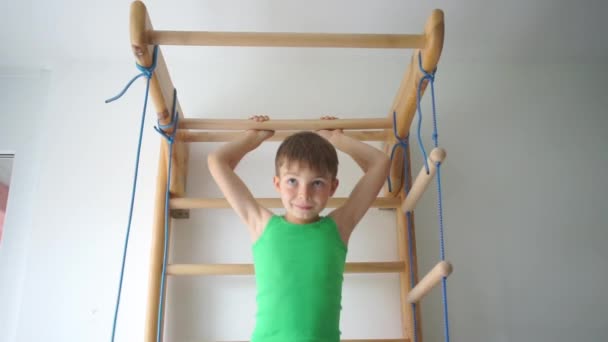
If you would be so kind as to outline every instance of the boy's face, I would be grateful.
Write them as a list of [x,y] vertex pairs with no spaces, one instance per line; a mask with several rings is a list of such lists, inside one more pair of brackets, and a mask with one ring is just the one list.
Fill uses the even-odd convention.
[[318,221],[319,213],[324,209],[328,200],[334,193],[338,185],[338,180],[332,177],[329,173],[323,174],[297,162],[287,163],[286,161],[279,169],[279,175],[274,177],[274,184],[276,189],[280,194],[283,205],[286,210],[285,220],[293,223],[302,224]]

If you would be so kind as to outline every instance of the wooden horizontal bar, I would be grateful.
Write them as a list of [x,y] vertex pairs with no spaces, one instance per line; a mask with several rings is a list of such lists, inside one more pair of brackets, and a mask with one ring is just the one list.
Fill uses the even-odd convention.
[[450,275],[453,269],[451,263],[445,261],[441,261],[410,291],[407,297],[407,301],[410,303],[414,303],[418,302],[427,294],[444,278]]
[[[254,274],[254,268],[252,264],[171,264],[167,266],[167,274],[177,276],[215,275],[250,275]],[[346,263],[345,270],[346,273],[396,273],[403,272],[405,268],[405,263],[400,260],[395,262],[360,262]]]
[[325,33],[249,32],[220,32],[198,31],[181,31],[153,30],[148,33],[148,44],[154,45],[209,46],[232,46],[255,47],[306,47],[329,48],[376,48],[393,49],[422,48],[426,45],[425,34],[339,34]]
[[[176,139],[179,141],[188,142],[222,142],[231,141],[243,135],[241,132],[210,132],[183,130],[178,130]],[[385,141],[387,137],[388,131],[384,130],[354,131],[345,130],[344,134],[355,139],[362,141]],[[266,141],[283,141],[289,136],[299,131],[279,131]]]
[[[170,201],[170,209],[181,209],[224,208],[228,208],[230,207],[227,201],[223,198],[172,198]],[[401,202],[399,198],[387,197],[380,197],[373,202],[372,207],[377,208],[398,208],[401,206]],[[267,208],[281,208],[282,204],[280,198],[258,198],[257,201],[263,206]],[[327,204],[327,208],[335,208],[341,206],[346,202],[347,198],[330,198]]]
[[392,120],[388,118],[350,119],[325,120],[317,119],[272,120],[260,122],[244,119],[191,119],[184,119],[179,121],[179,128],[184,129],[217,130],[246,130],[250,129],[265,130],[309,130],[332,129],[352,129],[356,130],[365,129],[385,129],[392,128]]

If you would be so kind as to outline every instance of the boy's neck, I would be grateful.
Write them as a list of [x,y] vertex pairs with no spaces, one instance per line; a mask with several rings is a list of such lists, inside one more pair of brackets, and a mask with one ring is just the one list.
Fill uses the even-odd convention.
[[282,216],[287,222],[294,224],[307,224],[316,222],[320,220],[321,218],[322,217],[318,215],[314,218],[309,220],[305,220],[291,217],[287,214],[286,214]]

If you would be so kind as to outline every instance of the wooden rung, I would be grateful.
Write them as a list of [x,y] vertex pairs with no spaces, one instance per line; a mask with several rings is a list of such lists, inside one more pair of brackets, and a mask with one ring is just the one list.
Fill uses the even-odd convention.
[[259,47],[302,47],[335,48],[384,48],[391,49],[424,48],[426,43],[426,37],[422,34],[342,34],[320,33],[289,33],[283,32],[279,33],[261,32],[220,32],[198,31],[180,31],[154,30],[147,33],[149,45],[214,46],[236,46]]
[[453,269],[451,263],[445,261],[441,261],[408,293],[407,299],[409,303],[415,303],[419,301],[438,284],[445,277],[449,276],[452,272]]
[[[171,264],[167,266],[167,274],[177,276],[215,275],[250,275],[254,274],[254,269],[252,264]],[[394,262],[358,262],[346,263],[345,270],[346,273],[396,273],[403,272],[405,268],[405,263],[400,261]]]
[[403,203],[402,207],[402,211],[406,213],[415,209],[416,205],[424,193],[436,173],[436,162],[442,163],[446,156],[445,150],[441,148],[436,148],[431,151],[431,153],[427,159],[429,170],[428,174],[425,166],[423,166]]
[[[170,209],[196,209],[209,208],[211,209],[226,208],[230,207],[227,201],[222,198],[174,198],[170,200]],[[401,205],[399,198],[387,197],[380,197],[373,202],[372,207],[377,208],[399,208]],[[282,208],[282,203],[279,198],[258,198],[257,201],[263,206],[267,208]],[[347,198],[329,198],[327,205],[328,208],[335,208],[344,204]]]
[[[179,129],[177,133],[177,140],[187,142],[222,142],[231,141],[243,135],[241,132],[207,132],[183,130]],[[387,139],[388,131],[384,130],[354,131],[350,131],[346,130],[344,134],[355,139],[362,141],[384,141]],[[284,139],[299,131],[279,131],[266,141],[283,141]]]
[[332,129],[349,129],[353,130],[370,129],[385,129],[392,128],[392,120],[387,118],[349,119],[326,120],[316,119],[302,120],[298,119],[288,120],[272,120],[261,122],[243,119],[194,119],[190,118],[180,120],[178,128],[183,129],[216,130],[246,130],[250,129],[265,130],[309,130]]

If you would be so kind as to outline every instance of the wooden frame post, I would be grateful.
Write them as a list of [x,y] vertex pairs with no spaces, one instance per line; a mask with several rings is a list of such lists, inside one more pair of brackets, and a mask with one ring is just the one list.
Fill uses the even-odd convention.
[[[421,315],[421,308],[417,304],[415,315],[415,320],[416,324],[414,324],[414,313],[412,309],[412,305],[407,301],[407,297],[410,291],[413,286],[411,277],[412,273],[414,283],[418,283],[418,269],[414,218],[414,213],[410,213],[411,217],[411,236],[408,236],[408,221],[406,215],[400,210],[395,210],[396,217],[399,260],[403,261],[405,265],[404,271],[400,273],[400,288],[403,336],[409,339],[409,341],[414,342],[414,328],[417,334],[417,341],[422,342]],[[404,204],[406,197],[402,191],[399,195],[399,198]],[[410,245],[412,249],[411,254],[413,258],[410,269]],[[411,168],[408,167],[407,174],[411,175]],[[406,165],[410,165],[409,159]]]
[[[415,49],[410,60],[410,63],[402,81],[388,116],[391,121],[393,118],[393,113],[396,113],[396,131],[399,137],[404,138],[408,136],[411,124],[417,109],[417,91],[420,80],[424,75],[419,69],[418,57],[421,53],[423,69],[429,72],[433,71],[437,66],[442,51],[444,38],[444,18],[443,11],[435,8],[426,22],[425,29],[425,40],[426,46],[422,49]],[[392,188],[391,191],[385,190],[387,196],[397,196],[401,190],[403,185],[403,156],[396,153],[393,160],[390,176]],[[390,132],[384,150],[388,152],[397,141],[393,133],[394,132]],[[428,82],[425,81],[421,89],[421,96],[423,95]]]
[[[158,312],[161,291],[166,291],[160,288],[162,274],[164,243],[165,245],[165,197],[167,188],[169,145],[165,139],[161,139],[156,192],[155,197],[155,213],[152,231],[151,254],[145,334],[144,342],[156,342],[156,338],[158,326]],[[160,125],[171,125],[174,87],[169,75],[162,52],[158,47],[156,65],[150,83],[150,96],[157,114],[157,118]],[[139,65],[147,67],[153,65],[153,55],[154,47],[148,44],[147,33],[153,29],[145,5],[139,0],[132,2],[130,9],[130,27],[131,47]],[[186,184],[188,156],[189,148],[185,142],[176,140],[173,144],[172,165],[172,175],[170,183],[170,190],[171,196],[184,197]],[[175,98],[179,119],[184,118],[179,101]],[[170,134],[174,131],[170,128],[165,131]]]
[[[425,25],[425,49],[415,49],[388,116],[392,120],[395,112],[395,124],[394,131],[388,133],[384,148],[387,154],[397,142],[394,132],[398,135],[402,139],[406,138],[409,134],[412,121],[417,109],[418,84],[424,75],[419,69],[418,57],[421,53],[422,61],[422,67],[427,71],[431,72],[436,68],[442,51],[444,38],[444,16],[441,10],[437,9],[432,12]],[[415,315],[411,305],[407,300],[407,296],[413,286],[410,276],[413,272],[414,282],[418,282],[418,268],[415,236],[414,213],[411,211],[411,236],[408,238],[408,224],[406,216],[400,209],[396,211],[398,242],[400,260],[404,261],[405,269],[400,275],[403,336],[414,342],[414,328],[418,342],[422,342],[421,315],[421,307],[417,303]],[[411,181],[411,160],[405,160],[402,153],[394,153],[390,174],[391,188],[385,187],[384,196],[388,197],[392,196],[399,197],[404,204],[406,199],[403,191],[404,183],[404,173]],[[425,81],[421,88],[421,97],[428,82]],[[413,257],[410,270],[410,253]],[[408,246],[408,241],[412,248],[411,254]],[[408,159],[410,155],[408,146]]]

